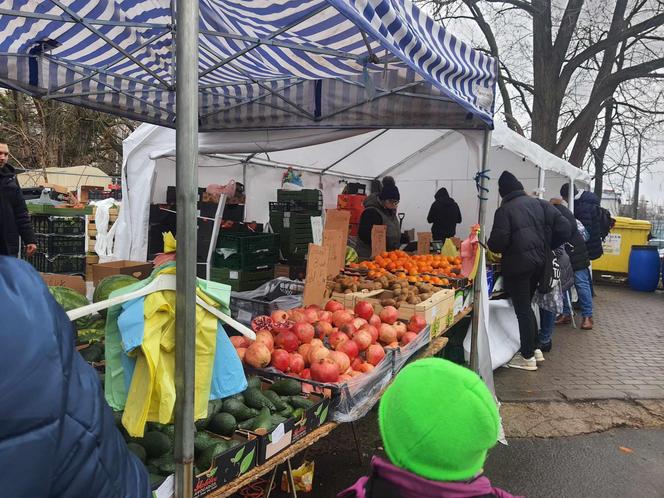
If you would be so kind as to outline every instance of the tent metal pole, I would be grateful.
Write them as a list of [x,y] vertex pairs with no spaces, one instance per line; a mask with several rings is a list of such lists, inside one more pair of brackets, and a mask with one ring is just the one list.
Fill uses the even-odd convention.
[[198,55],[199,1],[195,0],[177,0],[176,58],[176,192],[177,206],[176,299],[175,360],[175,386],[176,392],[175,415],[175,497],[180,498],[191,498],[193,494],[194,419],[196,320],[197,226],[196,222],[198,183]]
[[574,186],[574,180],[570,178],[569,181],[569,187],[568,202],[568,206],[569,210],[573,213],[574,211],[574,200],[575,202],[574,193],[575,184]]
[[[478,278],[475,278],[473,289],[473,302],[474,310],[472,316],[470,359],[470,369],[479,374],[479,366],[477,345],[478,341],[479,325],[482,294],[481,293],[481,283]],[[479,210],[478,223],[480,227],[478,238],[480,243],[478,248],[480,257],[481,257],[486,242],[485,231],[486,205],[485,190],[487,181],[485,175],[481,174],[479,181]],[[484,134],[480,172],[486,172],[488,165],[488,157],[490,145],[491,131],[487,129]]]
[[538,166],[538,198],[543,199],[544,197],[545,172],[545,170],[540,166]]

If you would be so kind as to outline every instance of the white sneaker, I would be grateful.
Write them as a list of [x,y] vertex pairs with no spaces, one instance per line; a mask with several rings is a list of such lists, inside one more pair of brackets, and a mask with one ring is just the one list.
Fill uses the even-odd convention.
[[513,368],[531,371],[537,370],[537,366],[536,361],[534,357],[528,359],[524,358],[520,352],[515,354],[508,364],[508,368]]
[[534,352],[534,356],[536,363],[540,363],[545,361],[545,358],[542,351],[539,349],[535,349]]

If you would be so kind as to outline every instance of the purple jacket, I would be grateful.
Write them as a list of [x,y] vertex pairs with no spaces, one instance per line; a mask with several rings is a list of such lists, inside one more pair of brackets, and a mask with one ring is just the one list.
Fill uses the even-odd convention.
[[[373,456],[371,463],[372,471],[381,478],[397,488],[403,498],[470,498],[493,495],[497,498],[524,498],[522,497],[514,496],[501,489],[492,487],[488,478],[484,476],[478,477],[471,481],[465,482],[446,482],[429,480],[397,467],[379,457]],[[367,476],[361,478],[351,487],[338,494],[338,498],[366,498],[365,486],[369,479]]]

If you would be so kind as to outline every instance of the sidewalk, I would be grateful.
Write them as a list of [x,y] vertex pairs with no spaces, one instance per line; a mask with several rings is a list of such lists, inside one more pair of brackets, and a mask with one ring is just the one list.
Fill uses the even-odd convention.
[[619,399],[664,399],[664,293],[639,293],[622,286],[595,285],[596,295],[594,302],[594,330],[584,331],[568,326],[556,326],[553,338],[553,350],[545,355],[546,360],[535,373],[511,369],[501,368],[494,372],[496,392],[501,401],[533,401]]

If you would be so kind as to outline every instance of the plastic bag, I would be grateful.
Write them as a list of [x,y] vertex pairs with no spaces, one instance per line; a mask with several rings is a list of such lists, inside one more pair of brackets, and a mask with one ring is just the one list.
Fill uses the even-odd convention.
[[[301,466],[291,472],[296,492],[312,492],[315,464],[313,461],[305,461]],[[291,491],[287,471],[282,471],[281,490],[284,492],[290,493]]]
[[95,251],[99,257],[99,263],[111,261],[113,254],[113,249],[115,234],[117,223],[112,223],[109,230],[110,215],[109,210],[119,203],[114,198],[109,198],[93,203],[96,207],[95,218],[96,234]]
[[457,257],[459,254],[455,245],[451,238],[447,238],[440,252],[441,255],[451,257]]

